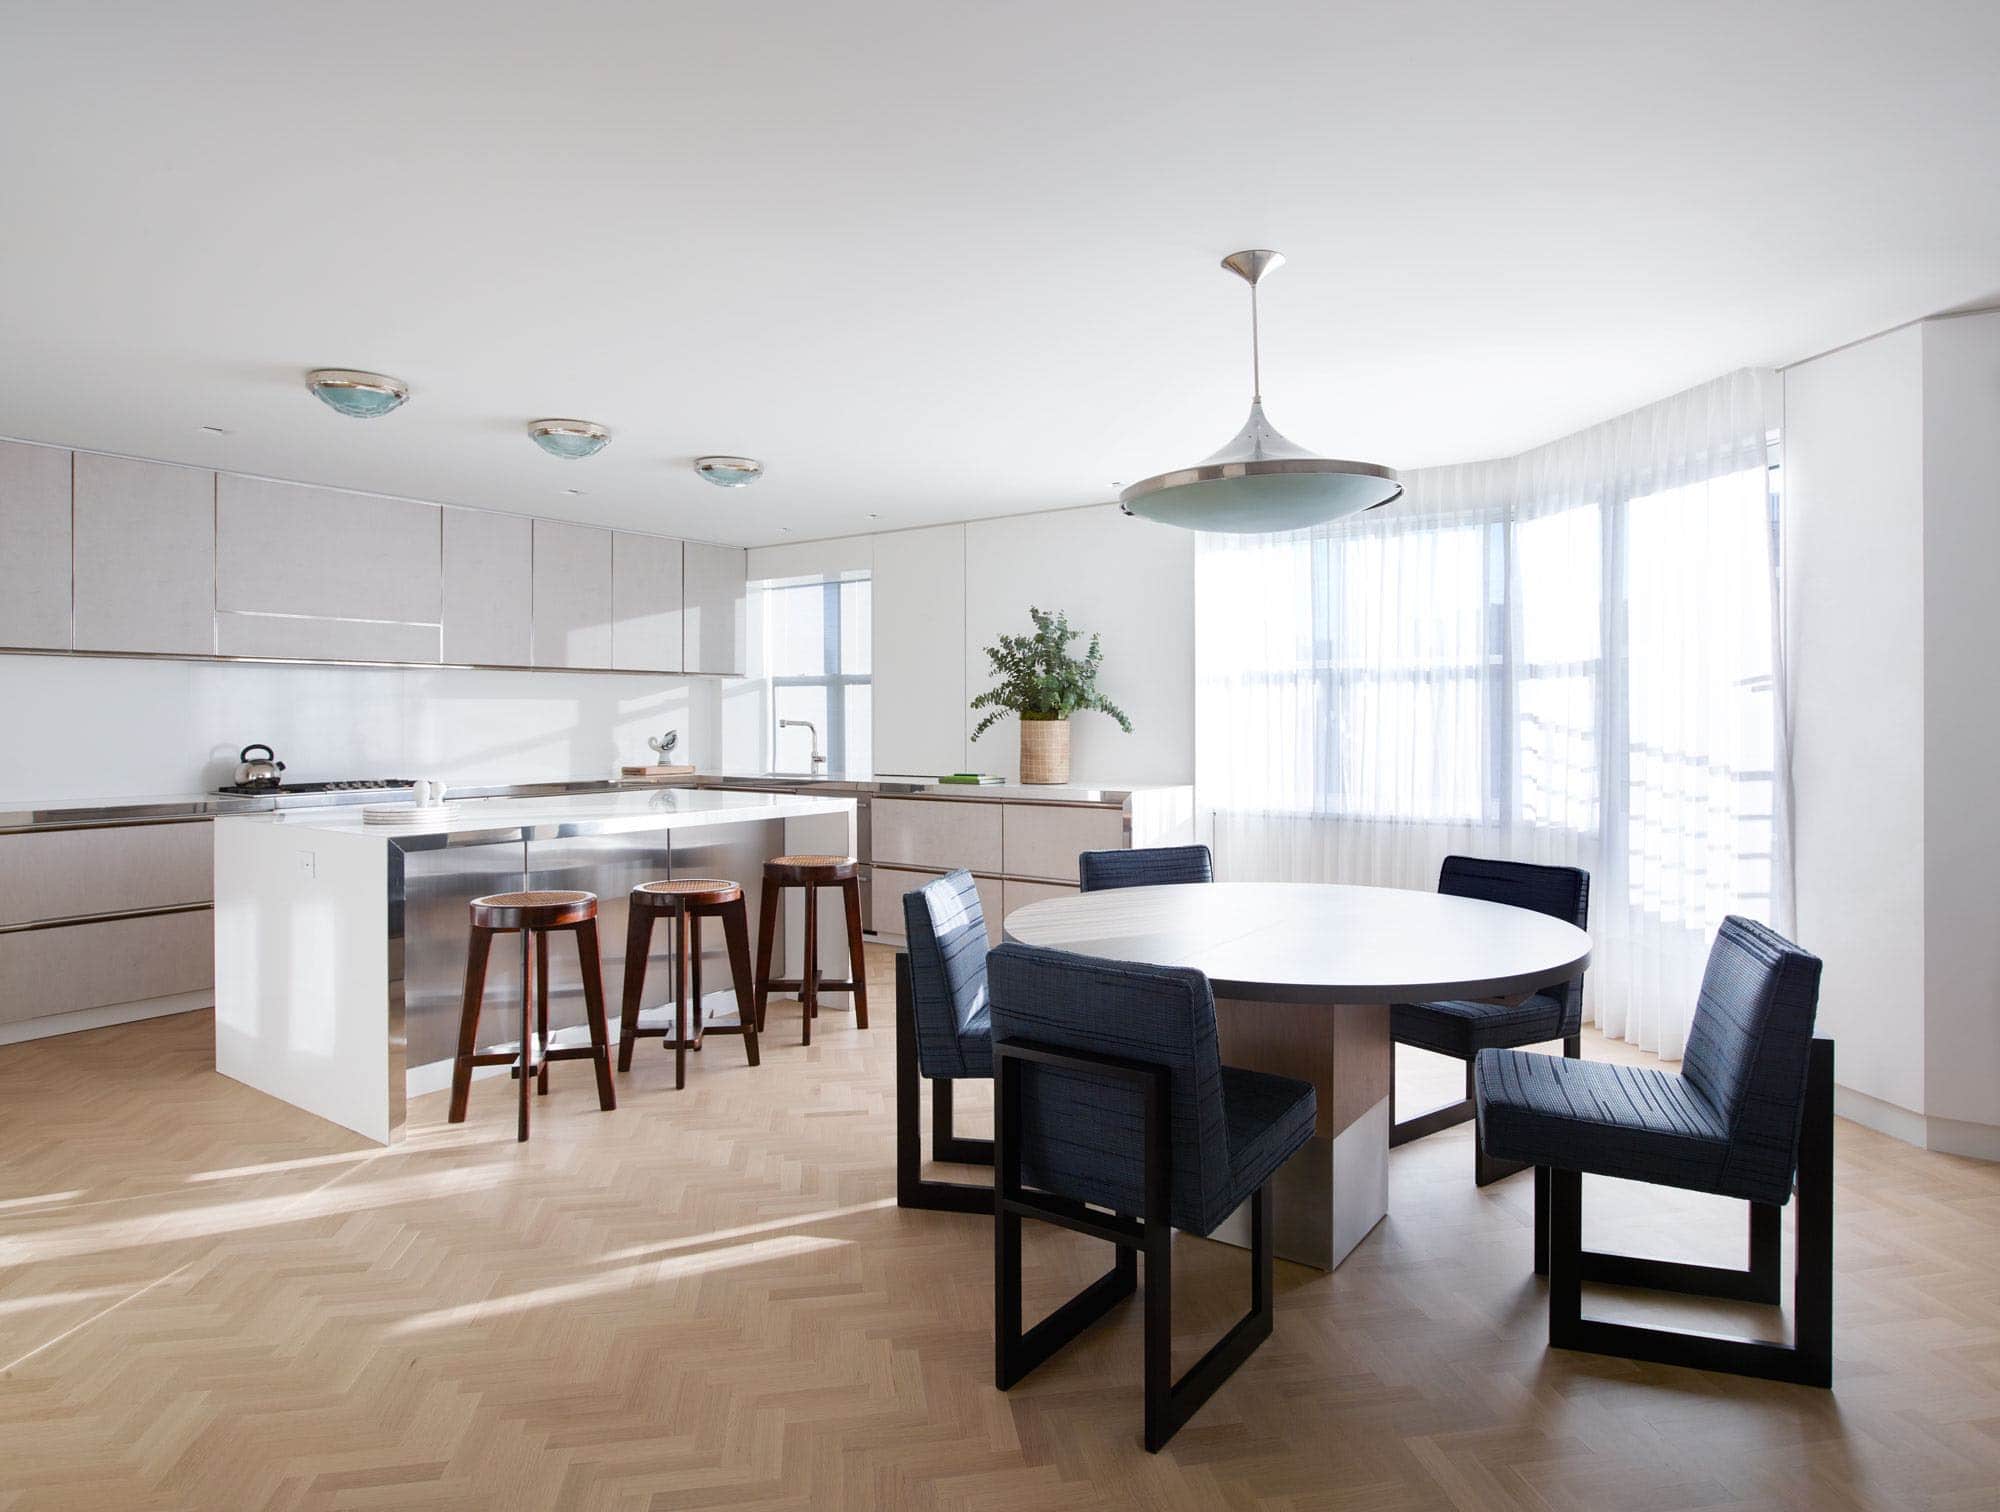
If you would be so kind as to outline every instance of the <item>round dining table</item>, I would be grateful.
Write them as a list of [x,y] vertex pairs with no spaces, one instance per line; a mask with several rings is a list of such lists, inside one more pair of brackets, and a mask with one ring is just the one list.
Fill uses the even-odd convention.
[[[1390,1004],[1453,1000],[1515,1001],[1579,975],[1589,962],[1589,936],[1569,922],[1511,906],[1428,892],[1351,885],[1291,883],[1209,883],[1133,887],[1059,896],[1018,908],[1003,920],[1006,939],[1105,959],[1198,968],[1212,984],[1222,1062],[1309,1080],[1318,1096],[1315,1135],[1274,1178],[1274,1249],[1281,1257],[1330,1271],[1386,1216],[1393,1090]],[[1214,1237],[1248,1245],[1247,1204]]]

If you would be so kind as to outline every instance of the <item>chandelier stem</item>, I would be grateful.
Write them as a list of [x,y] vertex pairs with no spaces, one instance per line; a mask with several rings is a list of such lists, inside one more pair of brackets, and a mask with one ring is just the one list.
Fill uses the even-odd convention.
[[1250,287],[1252,324],[1253,372],[1253,403],[1261,403],[1261,360],[1257,285],[1253,282]]

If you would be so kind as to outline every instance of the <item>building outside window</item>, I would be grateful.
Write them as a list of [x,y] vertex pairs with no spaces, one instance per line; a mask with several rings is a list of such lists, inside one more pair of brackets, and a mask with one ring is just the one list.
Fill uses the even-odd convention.
[[780,720],[805,720],[815,728],[819,750],[827,759],[823,775],[863,778],[872,772],[871,582],[864,573],[838,577],[785,580],[760,584],[765,673],[769,689],[768,768],[773,771],[806,773],[810,766],[813,731],[781,727]]

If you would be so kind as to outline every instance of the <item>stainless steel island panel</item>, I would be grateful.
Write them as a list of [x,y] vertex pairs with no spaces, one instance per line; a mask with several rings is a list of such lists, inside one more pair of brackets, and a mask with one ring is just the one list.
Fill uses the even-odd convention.
[[[629,890],[639,883],[665,878],[716,877],[737,881],[744,890],[752,932],[758,916],[763,862],[784,849],[784,821],[764,820],[676,831],[510,838],[408,837],[393,844],[402,862],[401,910],[392,905],[391,930],[402,934],[402,997],[406,1063],[413,1068],[450,1060],[455,1054],[469,933],[468,904],[478,895],[526,889],[572,889],[592,892],[599,897],[598,929],[608,1018],[615,1027],[624,989]],[[518,943],[497,942],[488,964],[480,1038],[483,1045],[516,1039],[521,986]],[[553,1032],[585,1023],[575,938],[561,932],[551,938],[550,1023]],[[656,927],[649,952],[645,1004],[649,1009],[669,1000],[674,979],[671,930]],[[729,994],[733,980],[720,926],[703,931],[704,995]]]

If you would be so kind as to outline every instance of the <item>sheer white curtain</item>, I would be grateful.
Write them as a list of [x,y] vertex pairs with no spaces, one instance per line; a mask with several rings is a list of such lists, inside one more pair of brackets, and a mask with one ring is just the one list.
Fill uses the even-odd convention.
[[1332,527],[1280,537],[1201,536],[1197,562],[1197,803],[1211,817],[1218,870],[1224,878],[1346,881],[1428,889],[1449,852],[1579,865],[1591,870],[1594,958],[1585,1002],[1602,1029],[1671,1058],[1680,1056],[1708,943],[1725,913],[1744,912],[1790,930],[1789,779],[1782,705],[1776,522],[1776,376],[1744,371],[1516,458],[1412,473],[1402,502]]

